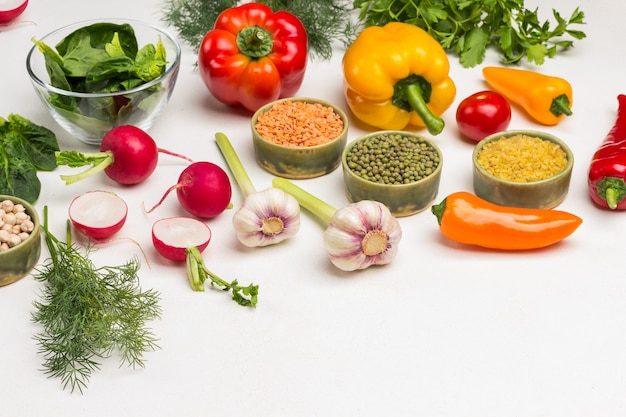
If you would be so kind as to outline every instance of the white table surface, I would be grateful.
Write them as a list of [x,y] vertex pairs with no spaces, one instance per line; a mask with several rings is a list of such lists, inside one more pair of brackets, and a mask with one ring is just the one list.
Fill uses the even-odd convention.
[[[625,93],[626,51],[623,26],[626,3],[605,0],[541,1],[542,18],[549,18],[553,6],[566,18],[578,4],[586,14],[586,38],[537,69],[570,80],[574,89],[574,115],[554,128],[537,125],[515,109],[510,128],[544,129],[566,140],[577,158],[567,199],[558,207],[584,218],[583,226],[561,244],[537,252],[503,253],[457,246],[440,236],[435,218],[428,210],[400,220],[404,235],[397,258],[389,266],[344,274],[327,261],[320,225],[304,212],[300,234],[281,245],[256,249],[241,247],[231,226],[231,211],[207,222],[214,236],[203,257],[211,270],[225,278],[260,284],[258,308],[241,308],[227,295],[216,291],[192,292],[183,267],[160,260],[151,247],[150,225],[159,218],[182,213],[173,194],[158,210],[146,216],[141,202],[155,202],[182,170],[181,161],[162,157],[155,175],[137,187],[122,187],[100,175],[67,187],[57,176],[69,168],[39,174],[44,186],[36,207],[49,206],[53,233],[63,236],[69,200],[87,190],[110,189],[126,199],[130,209],[129,220],[119,235],[139,241],[152,263],[140,271],[142,286],[160,291],[163,318],[151,323],[162,349],[145,354],[146,368],[120,368],[117,356],[105,361],[82,395],[62,390],[59,379],[47,379],[41,371],[42,360],[33,337],[40,329],[30,321],[40,285],[31,276],[0,289],[0,408],[2,416],[199,416],[336,417],[361,416],[532,417],[610,417],[626,415],[626,273],[625,263],[626,213],[600,210],[591,203],[585,182],[590,158],[615,120],[618,93]],[[92,150],[74,140],[56,125],[36,97],[25,70],[25,58],[33,37],[39,37],[60,26],[84,19],[120,17],[139,19],[165,26],[161,20],[162,2],[152,0],[64,1],[32,1],[22,18],[34,22],[1,32],[0,116],[17,113],[54,130],[63,149]],[[195,53],[185,45],[180,76],[170,104],[150,132],[163,148],[225,165],[214,141],[214,133],[221,130],[230,138],[258,189],[269,187],[272,177],[255,163],[247,113],[225,107],[210,96],[194,67]],[[479,67],[464,70],[451,55],[451,74],[458,88],[456,101],[444,115],[446,130],[435,139],[445,155],[439,199],[458,190],[471,191],[471,144],[460,138],[453,119],[457,103],[466,96],[485,88]],[[346,107],[342,94],[341,51],[339,46],[330,62],[311,62],[299,95],[322,98]],[[340,169],[324,177],[296,182],[337,208],[346,204]],[[118,265],[131,256],[142,256],[135,245],[121,241],[102,247],[91,255],[96,265]],[[484,65],[498,65],[497,54],[491,50]],[[352,123],[350,141],[366,132]],[[242,195],[234,187],[233,203],[238,208]]]

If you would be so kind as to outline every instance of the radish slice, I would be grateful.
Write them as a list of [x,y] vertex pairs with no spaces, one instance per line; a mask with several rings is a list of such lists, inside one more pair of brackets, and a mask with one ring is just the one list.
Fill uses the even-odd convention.
[[158,253],[167,259],[174,261],[181,262],[186,260],[186,248],[197,247],[200,253],[207,247],[212,236],[210,228],[204,223],[196,219],[185,217],[171,217],[158,220],[153,224],[152,231],[152,236],[153,244]]
[[16,18],[22,14],[26,8],[28,4],[28,0],[0,0],[0,23],[6,23]]
[[68,211],[70,219],[74,227],[82,233],[95,240],[106,240],[119,231],[123,226],[126,220],[128,209],[126,203],[118,196],[114,193],[106,191],[96,190],[98,191],[90,191],[75,198],[71,203]]

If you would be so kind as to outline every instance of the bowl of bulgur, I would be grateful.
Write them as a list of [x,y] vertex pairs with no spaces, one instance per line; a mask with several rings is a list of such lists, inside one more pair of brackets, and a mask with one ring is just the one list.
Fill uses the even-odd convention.
[[568,193],[574,160],[572,151],[564,141],[546,132],[530,130],[510,130],[488,136],[476,145],[473,152],[473,184],[475,193],[480,197],[495,204],[514,207],[550,209],[559,205],[565,198]]
[[342,152],[347,142],[348,126],[347,116],[341,108],[326,101],[313,98],[288,98],[271,102],[257,110],[252,117],[251,124],[256,161],[262,168],[279,177],[294,179],[302,179],[318,177],[330,173],[339,166]]
[[38,262],[41,254],[41,246],[40,223],[38,213],[32,205],[24,200],[13,196],[0,195],[0,286],[4,286],[17,281],[29,274]]
[[442,152],[434,142],[420,135],[405,131],[385,130],[367,134],[349,143],[342,154],[342,166],[346,195],[349,201],[372,200],[378,201],[386,205],[394,216],[401,217],[415,214],[430,206],[438,194],[443,162]]

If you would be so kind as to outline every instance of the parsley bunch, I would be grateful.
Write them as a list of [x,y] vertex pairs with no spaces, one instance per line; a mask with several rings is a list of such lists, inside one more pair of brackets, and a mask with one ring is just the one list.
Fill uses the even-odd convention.
[[564,49],[573,46],[573,40],[564,38],[566,36],[579,40],[587,37],[583,31],[571,29],[571,25],[584,24],[584,13],[577,7],[568,19],[563,18],[560,13],[552,8],[552,13],[557,25],[553,27],[549,21],[539,21],[538,9],[530,10],[524,7],[524,0],[354,0],[354,7],[359,10],[359,20],[364,26],[383,25],[390,22],[397,21],[415,25],[425,30],[447,50],[457,54],[463,67],[473,67],[483,62],[487,47],[494,46],[499,50],[502,62],[508,64],[518,63],[525,58],[530,62],[540,65],[544,63],[546,57],[554,57],[560,48]]

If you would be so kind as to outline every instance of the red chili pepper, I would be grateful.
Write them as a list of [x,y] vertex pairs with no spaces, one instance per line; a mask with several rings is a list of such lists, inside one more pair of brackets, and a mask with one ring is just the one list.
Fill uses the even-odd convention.
[[613,126],[592,158],[588,174],[588,182],[589,190],[592,200],[601,207],[605,207],[615,210],[626,210],[626,113],[626,95],[620,94],[618,98],[618,107],[616,119]]
[[201,77],[213,96],[221,102],[231,105],[241,104],[250,111],[255,111],[263,105],[280,98],[292,97],[299,89],[303,80],[307,63],[308,45],[307,33],[301,21],[294,15],[285,11],[274,12],[266,5],[252,2],[224,10],[218,17],[212,30],[205,35],[199,49],[198,64]]

